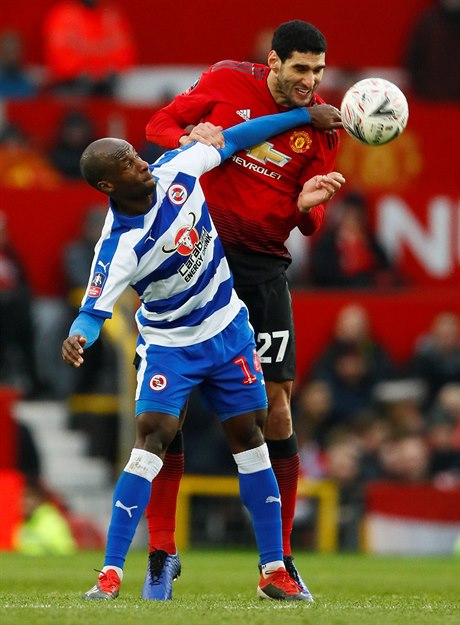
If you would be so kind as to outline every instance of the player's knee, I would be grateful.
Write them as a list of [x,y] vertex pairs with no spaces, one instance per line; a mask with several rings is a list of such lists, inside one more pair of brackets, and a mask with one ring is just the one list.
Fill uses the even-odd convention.
[[157,455],[162,459],[168,446],[173,440],[178,428],[178,419],[172,417],[163,419],[169,415],[164,415],[160,419],[153,413],[143,413],[137,417],[136,426],[136,436],[135,447],[148,451]]
[[267,439],[281,439],[288,438],[292,433],[292,416],[290,406],[282,402],[269,406],[268,412],[264,429],[264,434]]
[[231,419],[224,423],[224,428],[228,441],[230,449],[232,453],[237,453],[257,447],[263,444],[264,440],[261,428],[257,424],[255,419],[245,419],[240,416],[234,419]]

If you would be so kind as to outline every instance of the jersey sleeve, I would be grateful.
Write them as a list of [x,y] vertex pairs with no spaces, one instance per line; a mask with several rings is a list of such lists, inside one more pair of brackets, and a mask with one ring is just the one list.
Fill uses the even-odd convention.
[[92,345],[98,338],[105,319],[89,313],[81,312],[79,314],[72,324],[69,332],[69,336],[76,334],[84,336],[87,340],[84,349],[86,349]]
[[178,148],[180,137],[189,133],[186,127],[198,124],[207,113],[212,109],[218,93],[221,78],[209,68],[200,77],[191,87],[181,94],[177,95],[172,102],[152,115],[146,127],[146,136],[147,140],[168,148]]
[[130,284],[137,267],[137,257],[133,248],[137,240],[136,230],[132,230],[121,235],[115,234],[96,245],[96,253],[92,264],[90,276],[86,291],[79,312],[85,312],[106,319],[112,317],[114,306],[124,291]]

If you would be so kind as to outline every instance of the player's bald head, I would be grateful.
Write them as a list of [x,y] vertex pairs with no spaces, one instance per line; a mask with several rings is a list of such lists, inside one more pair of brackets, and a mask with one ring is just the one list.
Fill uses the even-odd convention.
[[95,141],[88,145],[82,154],[80,160],[80,169],[83,177],[92,187],[99,188],[98,183],[110,176],[114,170],[115,166],[120,160],[132,147],[127,141],[117,138],[103,138]]

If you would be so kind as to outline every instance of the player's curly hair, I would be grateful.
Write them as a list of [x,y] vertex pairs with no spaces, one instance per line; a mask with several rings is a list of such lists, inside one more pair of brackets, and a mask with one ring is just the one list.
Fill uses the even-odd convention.
[[310,52],[317,54],[326,52],[327,48],[326,40],[323,34],[312,24],[299,20],[292,20],[279,25],[274,32],[272,40],[272,49],[275,51],[282,62],[289,58],[295,51],[300,52]]

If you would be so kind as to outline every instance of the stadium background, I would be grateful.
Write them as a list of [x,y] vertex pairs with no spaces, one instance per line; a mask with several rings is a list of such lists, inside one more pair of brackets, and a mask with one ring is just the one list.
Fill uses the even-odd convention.
[[[437,311],[448,309],[460,312],[460,223],[459,208],[460,116],[458,103],[422,102],[408,94],[410,112],[408,128],[396,142],[381,148],[366,148],[344,136],[338,167],[354,187],[364,191],[369,199],[373,227],[395,255],[408,286],[402,292],[352,293],[353,302],[363,303],[371,313],[376,335],[400,363],[410,355],[416,337],[429,326]],[[222,58],[248,59],[258,31],[296,17],[316,24],[328,39],[328,76],[319,92],[337,106],[347,86],[363,76],[380,75],[393,79],[405,90],[406,84],[401,65],[407,35],[420,11],[432,3],[428,0],[390,0],[377,6],[358,0],[349,5],[333,0],[313,4],[292,0],[287,8],[278,2],[246,2],[234,0],[218,11],[215,2],[176,0],[172,17],[170,5],[140,1],[117,0],[129,17],[139,45],[139,64],[126,85],[136,85],[136,74],[143,80],[170,72],[176,79],[164,89],[170,94],[182,77],[197,76],[202,68]],[[77,182],[44,191],[1,188],[1,208],[7,215],[12,241],[25,265],[36,299],[48,302],[63,296],[60,260],[64,246],[76,236],[89,203],[100,200],[94,191]],[[114,101],[96,100],[71,102],[43,95],[28,101],[1,101],[1,118],[21,125],[45,149],[49,147],[57,120],[68,107],[90,113],[101,136],[117,131],[137,146],[143,140],[145,124],[160,99],[139,91],[138,97],[132,89]],[[298,338],[299,376],[303,376],[327,339],[338,310],[351,299],[348,292],[316,293],[310,289],[294,291],[294,308]],[[1,28],[12,27],[24,36],[26,63],[41,72],[42,62],[40,23],[51,1],[37,0],[21,10],[13,3],[1,3],[0,18]],[[315,326],[313,338],[307,328]]]

